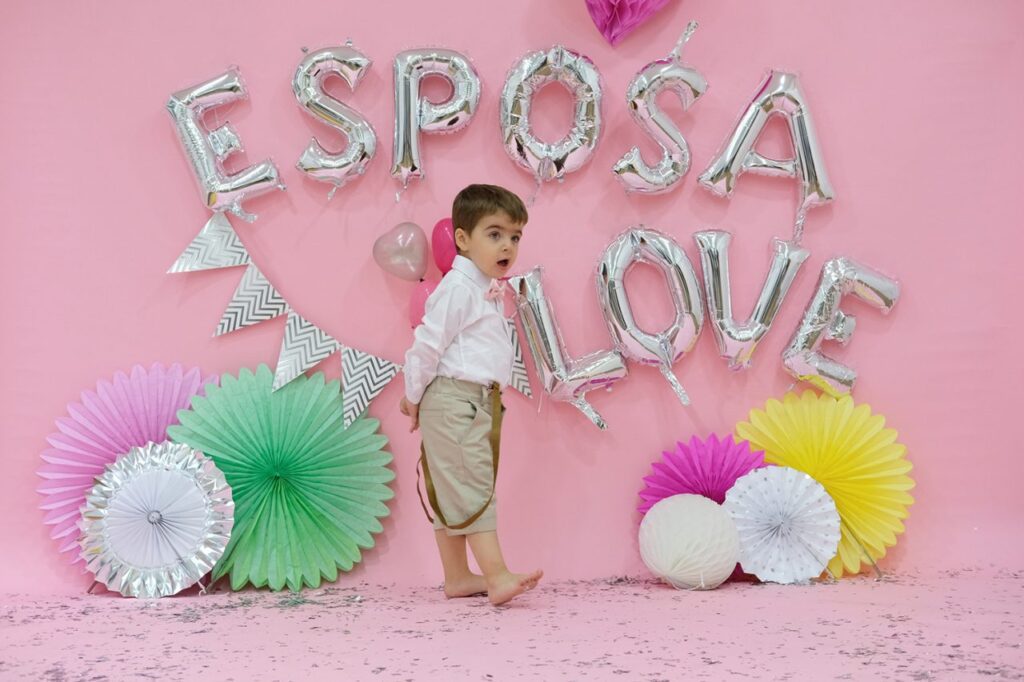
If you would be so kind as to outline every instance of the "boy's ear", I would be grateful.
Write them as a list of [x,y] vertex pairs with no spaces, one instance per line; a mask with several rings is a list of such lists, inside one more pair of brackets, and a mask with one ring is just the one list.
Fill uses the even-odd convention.
[[461,251],[464,251],[468,245],[469,235],[463,228],[455,228],[454,235],[456,247]]

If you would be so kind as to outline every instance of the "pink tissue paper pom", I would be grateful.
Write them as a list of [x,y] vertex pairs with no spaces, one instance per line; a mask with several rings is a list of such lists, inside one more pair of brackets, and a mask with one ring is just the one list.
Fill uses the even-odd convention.
[[594,23],[609,43],[615,45],[659,10],[667,4],[669,0],[586,0],[586,6]]

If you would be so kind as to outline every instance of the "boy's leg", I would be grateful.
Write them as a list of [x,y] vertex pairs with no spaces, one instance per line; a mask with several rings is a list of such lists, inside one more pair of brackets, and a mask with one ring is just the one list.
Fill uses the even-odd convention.
[[543,575],[543,571],[537,570],[527,574],[516,574],[509,571],[504,561],[495,530],[465,536],[482,571],[486,582],[489,599],[495,605],[503,603],[526,591],[534,588]]
[[445,583],[445,593],[448,598],[469,596],[487,592],[487,584],[483,576],[472,573],[468,565],[465,535],[449,536],[444,529],[434,531],[443,567]]

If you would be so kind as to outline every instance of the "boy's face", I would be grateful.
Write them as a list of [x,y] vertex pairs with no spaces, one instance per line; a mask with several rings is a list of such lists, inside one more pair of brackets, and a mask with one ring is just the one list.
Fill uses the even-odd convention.
[[493,279],[499,279],[507,276],[516,258],[521,237],[523,225],[514,223],[504,210],[483,216],[469,233],[459,227],[455,231],[455,240],[460,253],[471,260],[484,274]]

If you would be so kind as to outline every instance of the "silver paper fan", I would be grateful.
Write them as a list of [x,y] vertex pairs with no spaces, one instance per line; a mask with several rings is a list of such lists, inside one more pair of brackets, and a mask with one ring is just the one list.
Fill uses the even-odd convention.
[[734,520],[740,539],[740,564],[743,571],[753,574],[762,581],[786,584],[808,581],[821,575],[829,561],[835,556],[840,538],[840,519],[835,504],[822,485],[806,474],[788,467],[768,467],[753,471],[740,478],[727,493],[724,506]]
[[128,453],[109,465],[87,495],[80,520],[82,557],[98,582],[126,596],[150,598],[172,595],[198,582],[214,565],[223,554],[232,529],[234,507],[231,491],[219,469],[202,453],[185,445],[165,441],[132,448]]

